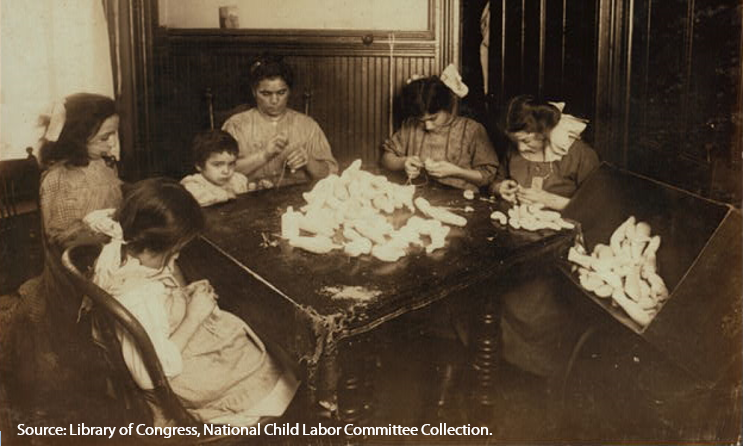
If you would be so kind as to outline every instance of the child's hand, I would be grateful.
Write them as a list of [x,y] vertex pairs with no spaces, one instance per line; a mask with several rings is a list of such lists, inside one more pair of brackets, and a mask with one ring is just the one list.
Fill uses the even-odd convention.
[[202,322],[213,313],[217,307],[216,301],[217,297],[213,291],[196,290],[192,294],[186,310],[186,317],[191,318],[196,321]]
[[196,292],[205,292],[209,293],[214,291],[210,283],[206,278],[201,280],[197,281],[191,283],[184,288],[186,294],[190,296]]
[[541,189],[527,188],[519,188],[515,196],[522,202],[526,204],[532,204],[539,203],[545,206],[545,207],[557,210],[562,210],[569,203],[569,199],[552,193],[547,192]]
[[406,158],[404,164],[404,168],[408,178],[413,179],[417,178],[420,174],[421,169],[424,164],[421,159],[417,156],[410,156]]
[[299,147],[291,152],[287,157],[287,164],[290,169],[293,172],[305,166],[308,162],[308,157],[306,149],[303,147]]
[[273,158],[282,152],[288,145],[288,136],[284,133],[279,133],[270,138],[267,144],[266,149],[266,153],[269,159]]
[[432,177],[437,178],[442,178],[455,176],[459,173],[460,169],[459,167],[447,161],[443,160],[436,161],[430,160],[424,164],[427,171]]
[[505,200],[511,203],[516,203],[517,192],[519,189],[518,183],[514,180],[503,180],[498,186],[497,189],[498,194]]

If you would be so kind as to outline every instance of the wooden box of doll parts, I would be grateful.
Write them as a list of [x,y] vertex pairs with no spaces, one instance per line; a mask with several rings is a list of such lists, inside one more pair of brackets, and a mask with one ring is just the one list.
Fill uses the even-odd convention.
[[560,268],[581,293],[622,324],[632,330],[670,358],[702,379],[715,381],[736,362],[740,362],[742,321],[741,212],[729,206],[708,200],[665,184],[603,164],[583,185],[562,215],[581,223],[583,240],[570,250]]

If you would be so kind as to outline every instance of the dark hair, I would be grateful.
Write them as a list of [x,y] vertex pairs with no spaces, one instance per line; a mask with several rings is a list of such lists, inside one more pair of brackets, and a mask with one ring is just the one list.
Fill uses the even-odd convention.
[[105,120],[118,114],[114,100],[105,96],[87,93],[79,93],[68,96],[65,100],[65,122],[57,141],[44,141],[40,150],[41,162],[45,167],[57,162],[62,162],[74,166],[86,166],[89,162],[87,147],[88,142],[98,131]]
[[192,154],[195,165],[202,167],[211,155],[217,153],[217,154],[226,152],[237,157],[239,153],[238,143],[232,135],[225,131],[221,130],[208,130],[196,135],[192,145]]
[[205,224],[201,208],[191,194],[176,181],[165,178],[153,178],[137,182],[126,190],[123,200],[115,216],[122,228],[127,248],[137,253],[147,250],[157,253],[164,253],[179,249],[201,232]]
[[280,76],[290,89],[293,87],[293,72],[290,66],[284,62],[282,57],[269,54],[264,54],[251,64],[250,69],[250,84],[253,90],[257,88],[258,84],[265,79],[272,79]]
[[538,100],[529,95],[521,95],[515,97],[510,101],[506,118],[506,133],[513,133],[521,131],[529,133],[537,133],[546,136],[556,126],[560,119],[561,113],[559,109],[546,101]]
[[420,117],[426,114],[433,114],[443,110],[451,113],[453,102],[452,91],[436,76],[431,76],[413,81],[406,85],[403,90],[403,103],[404,101],[407,116]]

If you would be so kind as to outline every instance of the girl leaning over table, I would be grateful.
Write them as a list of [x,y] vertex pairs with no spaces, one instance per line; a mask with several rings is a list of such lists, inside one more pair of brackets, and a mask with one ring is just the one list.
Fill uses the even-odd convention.
[[[203,422],[245,426],[254,425],[262,416],[282,416],[300,386],[289,368],[284,367],[270,355],[260,338],[239,317],[218,308],[214,290],[206,280],[186,285],[176,272],[174,263],[181,249],[203,229],[204,221],[200,206],[187,190],[175,181],[155,178],[138,182],[127,192],[121,205],[111,220],[109,211],[101,211],[86,218],[93,227],[107,228],[112,240],[104,246],[95,265],[94,281],[126,307],[142,325],[152,341],[159,359],[174,391],[193,415]],[[136,346],[125,332],[119,332],[123,357],[135,381],[143,389],[152,389],[152,383]]]
[[[530,95],[514,97],[509,104],[506,120],[506,133],[511,143],[496,179],[490,187],[491,192],[512,203],[540,203],[546,207],[558,210],[564,209],[573,195],[600,163],[595,151],[579,138],[587,124],[584,120],[562,113],[564,104],[539,101]],[[508,362],[524,370],[540,376],[555,377],[564,367],[577,337],[576,328],[577,321],[567,302],[560,298],[552,268],[547,268],[529,279],[518,278],[501,297],[502,306],[501,325],[503,355]]]
[[457,115],[454,111],[455,95],[466,96],[466,86],[461,83],[454,67],[450,65],[441,77],[433,76],[414,80],[405,86],[403,92],[403,101],[409,109],[410,115],[403,123],[401,128],[383,144],[382,166],[393,171],[405,170],[409,178],[414,179],[423,172],[443,184],[463,189],[476,190],[489,184],[495,176],[498,165],[498,159],[484,127],[474,120]]

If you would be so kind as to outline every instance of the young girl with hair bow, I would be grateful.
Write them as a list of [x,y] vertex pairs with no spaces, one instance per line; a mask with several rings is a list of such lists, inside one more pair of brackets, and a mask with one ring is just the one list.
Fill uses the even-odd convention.
[[[204,221],[200,206],[187,190],[175,181],[155,178],[138,182],[127,192],[122,204],[110,219],[104,211],[88,217],[88,223],[97,229],[107,231],[112,240],[104,246],[95,265],[94,281],[126,307],[143,326],[151,339],[164,370],[174,391],[193,415],[202,422],[246,426],[255,425],[263,416],[281,416],[293,398],[299,384],[290,370],[284,367],[270,355],[262,341],[247,324],[233,314],[220,310],[217,305],[217,295],[206,280],[184,285],[175,273],[174,263],[181,249],[203,229]],[[125,332],[119,332],[123,356],[135,381],[143,389],[151,388],[152,384],[137,347]]]

